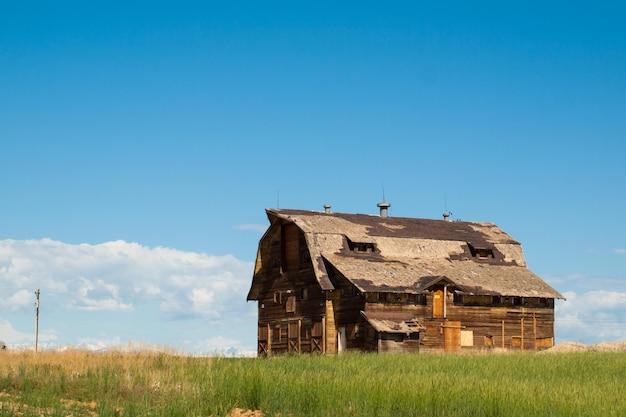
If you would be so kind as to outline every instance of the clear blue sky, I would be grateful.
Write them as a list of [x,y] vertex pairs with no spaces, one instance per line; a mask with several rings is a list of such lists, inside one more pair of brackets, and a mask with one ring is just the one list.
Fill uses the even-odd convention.
[[340,212],[376,213],[384,191],[393,216],[438,218],[448,208],[455,219],[494,222],[523,244],[529,267],[569,298],[557,304],[557,339],[593,342],[626,338],[626,44],[625,7],[617,2],[510,3],[494,2],[164,2],[4,2],[0,9],[0,337],[18,346],[34,341],[33,291],[41,286],[44,344],[135,342],[172,345],[196,351],[232,346],[240,350],[255,350],[254,305],[245,303],[258,241],[266,225],[265,207],[321,210],[327,202]]

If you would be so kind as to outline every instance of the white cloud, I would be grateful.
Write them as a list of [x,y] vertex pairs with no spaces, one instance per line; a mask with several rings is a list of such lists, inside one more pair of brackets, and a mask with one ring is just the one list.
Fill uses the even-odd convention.
[[619,341],[626,340],[626,292],[599,290],[578,294],[572,291],[564,293],[567,300],[558,302],[555,311],[556,319],[557,337],[561,340],[567,340],[586,343],[596,343],[604,341]]
[[[31,333],[26,333],[16,330],[10,322],[6,320],[0,320],[0,339],[6,343],[11,344],[29,342],[35,342],[35,335],[34,331]],[[51,331],[42,331],[39,335],[39,341],[44,342],[50,342],[56,340],[57,336]]]
[[167,319],[194,318],[216,319],[245,305],[245,297],[250,284],[253,264],[241,261],[230,255],[215,256],[160,247],[150,248],[134,243],[115,241],[94,245],[86,244],[74,245],[48,239],[19,241],[13,240],[0,240],[0,283],[8,297],[0,302],[0,311],[11,312],[32,308],[34,300],[33,291],[40,287],[43,296],[64,301],[65,308],[82,312],[113,311],[129,312],[139,304],[154,303],[161,307],[161,312]]
[[7,310],[11,312],[14,312],[28,308],[34,307],[35,296],[33,291],[22,289],[23,290],[18,290],[10,295],[6,300],[0,299],[0,310]]
[[615,254],[622,255],[626,254],[626,248],[616,248],[612,250]]

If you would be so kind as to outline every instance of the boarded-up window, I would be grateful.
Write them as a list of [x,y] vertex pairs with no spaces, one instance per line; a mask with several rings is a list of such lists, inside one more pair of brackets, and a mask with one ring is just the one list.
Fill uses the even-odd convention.
[[277,291],[275,291],[273,300],[275,304],[281,304],[282,302],[282,296],[281,292]]
[[535,343],[536,347],[541,348],[549,348],[553,346],[553,340],[552,336],[547,338],[537,338],[535,339]]
[[300,258],[300,250],[299,246],[300,241],[299,230],[296,225],[289,223],[283,225],[281,229],[282,255],[282,263],[283,271],[291,271],[299,268]]
[[287,298],[286,305],[286,312],[289,313],[294,313],[296,309],[296,297],[294,296],[290,296]]
[[303,300],[307,300],[308,298],[308,289],[306,288],[302,288],[301,291],[301,299]]
[[520,336],[512,336],[511,341],[511,346],[514,347],[521,347],[522,345],[522,337]]
[[474,345],[473,340],[473,331],[469,330],[462,330],[461,333],[461,346],[472,346]]

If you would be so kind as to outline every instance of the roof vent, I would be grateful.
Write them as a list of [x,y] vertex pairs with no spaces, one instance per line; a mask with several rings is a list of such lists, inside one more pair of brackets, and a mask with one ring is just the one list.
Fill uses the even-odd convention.
[[385,218],[389,217],[388,216],[388,209],[391,205],[391,204],[385,201],[382,202],[377,204],[377,205],[380,209],[380,217]]
[[445,211],[443,214],[444,221],[450,221],[450,219],[449,219],[452,213],[448,211]]
[[325,213],[329,214],[330,212],[331,214],[331,206],[330,204],[326,204],[324,205]]

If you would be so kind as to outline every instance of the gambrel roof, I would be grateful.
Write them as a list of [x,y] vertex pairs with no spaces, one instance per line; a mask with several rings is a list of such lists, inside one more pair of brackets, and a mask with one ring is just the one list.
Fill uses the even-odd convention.
[[[337,271],[363,292],[421,293],[443,280],[461,293],[472,294],[528,297],[564,298],[561,294],[528,269],[520,244],[493,223],[436,220],[430,219],[387,217],[361,214],[332,213],[300,210],[268,209],[266,211],[272,226],[292,222],[303,232],[319,285],[325,290],[334,290],[332,271]],[[254,281],[249,300],[255,288]]]

